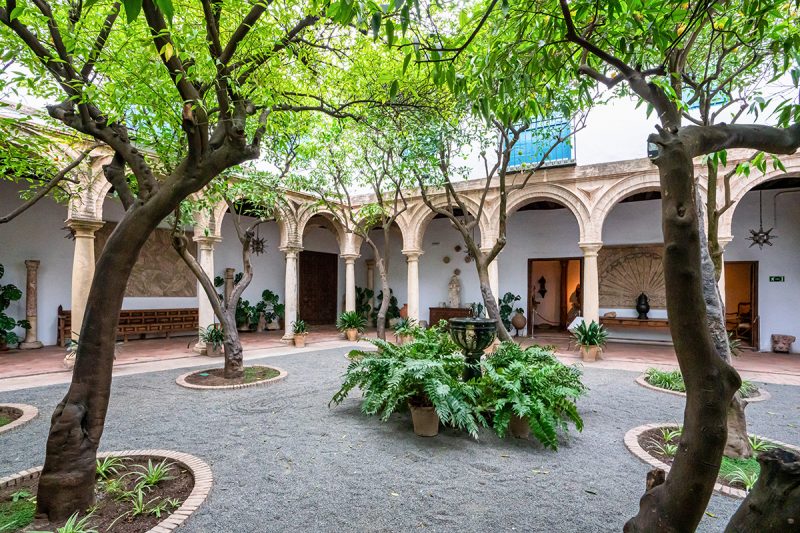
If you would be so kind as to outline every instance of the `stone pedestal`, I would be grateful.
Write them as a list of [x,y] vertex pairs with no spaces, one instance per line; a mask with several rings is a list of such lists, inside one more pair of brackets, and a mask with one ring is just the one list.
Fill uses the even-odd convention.
[[30,327],[26,332],[25,339],[19,346],[20,349],[35,349],[42,348],[42,344],[38,339],[37,310],[37,292],[39,260],[26,260],[25,263],[27,272],[26,289],[26,320],[30,323]]

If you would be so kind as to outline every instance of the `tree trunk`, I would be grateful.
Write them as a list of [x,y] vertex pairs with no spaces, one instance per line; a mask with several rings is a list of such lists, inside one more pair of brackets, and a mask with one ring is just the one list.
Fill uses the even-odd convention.
[[46,514],[51,522],[64,520],[76,511],[83,511],[94,504],[95,496],[96,453],[103,430],[109,399],[119,312],[129,277],[141,249],[158,224],[172,210],[153,208],[147,205],[134,205],[111,234],[97,262],[81,329],[70,388],[52,416],[44,466],[39,481],[37,499],[37,514]]
[[664,269],[667,310],[670,317],[670,328],[678,361],[686,384],[686,403],[682,438],[671,469],[665,482],[647,491],[641,499],[639,513],[625,524],[626,532],[683,532],[694,531],[703,515],[713,490],[727,436],[727,407],[741,383],[739,376],[719,355],[709,332],[704,298],[701,256],[701,243],[692,161],[676,135],[662,128],[659,135],[651,136],[650,141],[659,145],[659,154],[654,162],[659,168],[662,196],[662,215],[664,239]]
[[489,281],[488,267],[480,261],[476,260],[476,266],[478,273],[480,288],[485,307],[488,316],[496,321],[497,325],[497,337],[502,341],[512,341],[512,337],[508,332],[502,322],[497,301],[491,290],[491,285]]
[[224,366],[223,377],[226,379],[236,379],[242,377],[244,373],[243,368],[243,352],[242,347],[235,322],[235,308],[230,309],[226,309],[222,317],[219,317],[223,328]]
[[384,340],[386,339],[386,317],[390,302],[391,296],[388,278],[382,259],[378,259],[377,264],[381,282],[381,287],[383,295],[377,316],[377,337]]
[[761,466],[761,473],[756,483],[728,524],[725,533],[732,533],[796,533],[800,532],[800,455],[783,449],[775,449],[759,455],[758,460]]

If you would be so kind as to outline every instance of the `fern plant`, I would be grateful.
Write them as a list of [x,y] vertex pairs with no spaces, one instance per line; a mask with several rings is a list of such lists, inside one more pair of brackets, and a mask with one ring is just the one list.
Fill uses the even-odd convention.
[[557,436],[559,430],[567,431],[570,421],[580,432],[584,425],[574,402],[587,390],[581,381],[581,373],[577,368],[564,365],[556,359],[552,352],[538,346],[524,349],[512,342],[502,342],[494,354],[481,363],[483,374],[479,381],[481,411],[492,412],[492,428],[501,438],[507,433],[513,415],[526,419],[535,438],[548,448],[557,449],[558,443]]
[[416,407],[433,406],[442,423],[463,430],[476,438],[479,426],[486,423],[476,409],[477,389],[473,384],[464,383],[459,379],[464,369],[464,359],[449,336],[437,327],[417,332],[415,342],[398,346],[379,339],[367,339],[380,350],[375,352],[351,351],[350,356],[351,362],[344,377],[344,382],[329,404],[337,405],[344,401],[352,390],[357,387],[361,389],[363,398],[361,409],[366,415],[377,415],[384,421],[408,404]]

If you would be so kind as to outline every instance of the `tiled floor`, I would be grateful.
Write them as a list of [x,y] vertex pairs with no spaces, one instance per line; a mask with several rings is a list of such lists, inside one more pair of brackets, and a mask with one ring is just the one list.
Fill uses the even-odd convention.
[[[194,343],[194,336],[184,336],[167,339],[134,340],[120,344],[115,373],[135,373],[201,364],[208,359],[200,359],[191,349]],[[63,364],[65,349],[55,346],[49,346],[39,350],[0,352],[0,389],[13,378],[39,376],[36,383],[64,382],[68,373]],[[734,359],[734,365],[744,378],[753,381],[800,386],[800,354],[780,354],[745,351],[742,355]],[[601,368],[641,371],[653,366],[661,368],[677,368],[677,361],[672,346],[623,343],[609,343],[603,353],[603,360],[588,364]],[[254,352],[276,354],[298,349],[289,346],[281,339],[283,331],[272,331],[261,333],[245,333],[241,336],[246,355]],[[572,363],[580,361],[580,354],[567,334],[552,332],[532,338],[517,338],[522,343],[554,344],[557,348],[559,357],[565,362]],[[345,342],[334,328],[318,326],[308,335],[307,343],[310,347],[329,346]],[[32,380],[15,379],[15,382],[26,383]],[[370,336],[376,335],[372,330]]]

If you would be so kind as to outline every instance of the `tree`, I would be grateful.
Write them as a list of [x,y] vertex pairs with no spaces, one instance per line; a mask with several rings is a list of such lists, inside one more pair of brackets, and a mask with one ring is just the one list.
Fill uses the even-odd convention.
[[[373,45],[364,35],[363,24],[353,24],[354,10],[342,11],[342,5],[292,0],[288,4],[199,2],[174,4],[168,0],[125,0],[126,21],[119,21],[122,3],[50,3],[46,0],[33,0],[30,4],[9,0],[0,5],[0,43],[24,69],[14,78],[28,90],[56,102],[46,108],[51,119],[84,136],[108,146],[115,155],[103,171],[126,211],[99,257],[87,302],[70,390],[54,411],[37,498],[38,512],[56,521],[94,504],[95,459],[108,407],[118,314],[130,273],[148,236],[184,199],[227,170],[258,158],[264,134],[280,114],[306,112],[323,113],[336,118],[352,117],[361,108],[386,103],[390,92],[376,77],[382,73],[371,64]],[[198,33],[196,21],[203,21]]]

